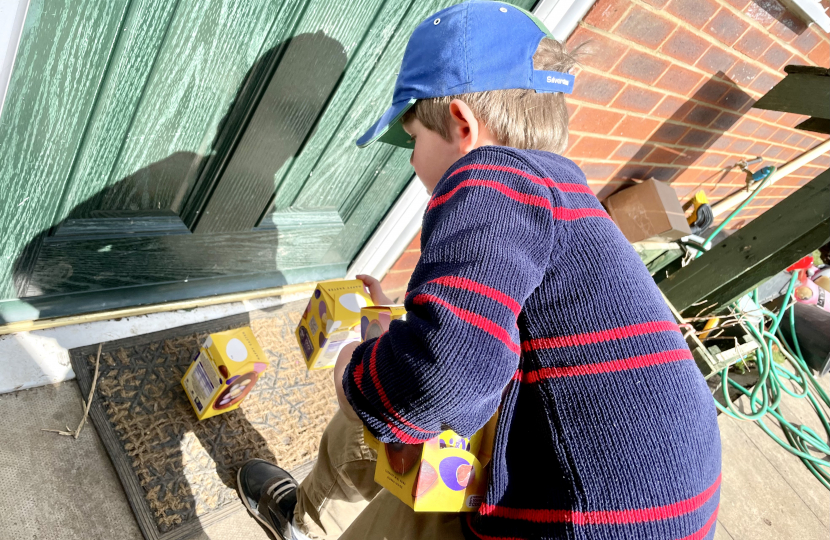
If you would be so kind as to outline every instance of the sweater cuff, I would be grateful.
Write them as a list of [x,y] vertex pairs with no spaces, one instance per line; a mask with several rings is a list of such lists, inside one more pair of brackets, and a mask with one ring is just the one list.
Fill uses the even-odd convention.
[[342,381],[345,397],[362,422],[369,430],[375,438],[382,442],[400,442],[393,434],[391,428],[382,420],[383,416],[372,406],[363,393],[362,385],[363,365],[364,352],[372,348],[379,337],[361,343],[354,351],[351,362],[346,366]]
[[343,380],[343,386],[345,397],[357,415],[373,436],[383,443],[395,443],[418,444],[424,441],[405,432],[395,425],[391,419],[371,403],[364,392],[366,381],[369,377],[364,368],[366,361],[364,357],[371,352],[380,338],[374,338],[363,343],[356,348],[351,361],[344,371]]

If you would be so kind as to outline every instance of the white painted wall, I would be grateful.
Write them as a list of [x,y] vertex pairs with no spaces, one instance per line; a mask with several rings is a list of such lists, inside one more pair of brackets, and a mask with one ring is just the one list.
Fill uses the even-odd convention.
[[11,75],[26,14],[29,4],[29,0],[0,0],[0,115],[2,115],[3,106],[8,85]]

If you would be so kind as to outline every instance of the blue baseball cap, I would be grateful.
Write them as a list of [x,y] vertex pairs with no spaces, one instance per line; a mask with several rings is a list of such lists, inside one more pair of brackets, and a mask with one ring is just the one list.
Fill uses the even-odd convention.
[[417,100],[476,92],[507,89],[531,89],[537,92],[572,92],[574,76],[566,73],[533,69],[533,56],[542,38],[553,36],[540,20],[530,13],[513,5],[496,1],[469,1],[439,11],[419,24],[408,41],[394,89],[392,104],[374,125],[357,140],[357,146],[363,148],[376,141],[406,148],[414,147],[399,121]]

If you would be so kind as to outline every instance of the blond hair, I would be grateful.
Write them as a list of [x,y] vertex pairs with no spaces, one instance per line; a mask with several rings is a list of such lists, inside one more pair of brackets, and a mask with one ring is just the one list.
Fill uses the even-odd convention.
[[[568,114],[564,95],[560,93],[539,93],[529,89],[506,89],[471,93],[419,100],[400,120],[405,124],[416,117],[426,128],[439,133],[444,140],[451,141],[449,105],[454,98],[465,102],[479,121],[484,123],[500,144],[520,149],[534,149],[560,153],[568,146]],[[533,57],[533,69],[551,71],[568,72],[576,63],[575,54],[567,53],[563,44],[554,39],[546,37],[541,40]]]

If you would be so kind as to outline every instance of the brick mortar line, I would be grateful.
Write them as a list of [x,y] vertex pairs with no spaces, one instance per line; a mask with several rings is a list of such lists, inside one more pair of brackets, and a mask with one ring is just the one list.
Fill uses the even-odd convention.
[[[708,186],[706,182],[693,184],[679,184],[673,181],[670,185],[674,188],[676,186],[695,189],[699,188],[704,189],[708,189],[711,193],[725,187],[733,191],[741,187],[742,186],[725,186],[721,184]],[[793,193],[791,193],[787,195],[773,198],[774,197],[766,197],[778,201],[788,198],[787,197]],[[614,181],[607,184],[608,185],[618,185],[627,183],[627,181]],[[803,186],[795,186],[791,188],[794,191]],[[750,207],[756,207],[753,203]],[[690,190],[687,195],[692,193]],[[683,196],[685,199],[686,195]]]
[[[639,161],[623,160],[614,159],[613,157],[603,158],[581,157],[574,157],[574,159],[591,160],[591,163],[610,164],[622,163],[634,165],[650,165],[669,166],[681,168],[685,168],[703,170],[726,170],[726,167],[719,167],[700,165],[694,163],[704,155],[700,155],[695,161],[688,165],[668,163],[643,162]],[[737,154],[721,153],[716,154],[725,160],[733,157],[737,163]],[[774,159],[765,158],[769,161],[774,161]],[[782,162],[784,160],[777,160]],[[776,166],[780,165],[779,162]]]
[[[696,66],[688,64],[663,52],[648,47],[627,39],[621,37],[607,30],[604,30],[580,21],[579,26],[589,30],[619,44],[624,45],[640,52],[647,53],[658,58],[683,67],[701,75],[712,77],[714,74],[708,72]],[[625,53],[608,69],[609,74],[619,63]],[[673,30],[662,43],[657,46],[661,46],[674,34]],[[583,64],[579,64],[580,68],[584,70],[587,66]],[[727,50],[735,50],[728,47]],[[704,55],[702,53],[698,60]],[[721,43],[722,48],[726,47]],[[707,48],[704,53],[708,50]]]
[[[665,19],[674,22],[678,25],[682,25],[683,27],[714,45],[733,51],[736,55],[753,63],[774,74],[779,73],[759,61],[751,58],[730,46],[726,45],[703,31],[696,28],[685,21],[673,15],[667,11],[657,9],[641,0],[630,0],[633,5],[637,5],[646,9],[655,15],[660,16],[665,13]],[[737,43],[747,34],[754,23],[759,27],[755,28],[763,31],[772,38],[774,42],[779,42],[779,38],[769,34],[768,30],[749,17],[745,16],[740,12],[735,12],[734,8],[729,7],[731,12],[740,16],[741,20],[746,20],[750,26],[734,41]],[[663,45],[673,33],[672,31],[658,47]],[[615,29],[621,22],[624,18],[620,18],[612,29]],[[793,53],[802,56],[800,51],[794,50]],[[709,24],[710,19],[703,25]],[[783,43],[787,47],[789,44]],[[716,15],[717,11],[712,16]]]
[[[589,162],[583,164],[616,165],[647,166],[654,166],[684,169],[692,169],[702,172],[723,172],[736,173],[740,171],[734,167],[718,167],[699,165],[694,162],[689,165],[670,163],[643,162],[627,160],[616,160],[612,158],[573,157],[573,158]],[[787,177],[806,177],[802,175],[794,175],[792,174]],[[774,164],[779,167],[783,162]],[[726,157],[736,157],[733,155],[727,155]]]
[[[606,106],[600,106],[594,103],[575,99],[571,103],[579,103],[580,106],[585,105],[590,105],[594,108],[599,108],[610,111],[641,118],[656,120],[663,124],[671,120],[672,123],[683,125],[687,125],[703,131],[714,133],[728,134],[733,137],[756,142],[761,142],[759,140],[746,135],[734,134],[730,132],[718,131],[712,128],[690,124],[679,121],[653,116],[649,113],[636,113],[611,106],[610,104]],[[758,117],[752,117],[750,120],[776,128],[789,130],[795,133],[807,136],[812,136],[807,132],[803,132],[792,127],[780,125]],[[746,113],[740,114],[733,110],[725,109],[702,102],[685,98],[689,101],[703,105],[740,116],[740,118],[735,124],[744,118]],[[776,145],[795,150],[804,150],[803,148],[782,143],[776,143]],[[570,131],[568,133],[581,133],[588,134],[588,132]],[[605,136],[607,135],[591,134],[594,136]],[[819,144],[822,139],[820,139],[814,144]],[[611,134],[606,136],[613,137]]]
[[[700,147],[690,147],[669,143],[664,143],[656,142],[654,143],[647,143],[652,145],[656,148],[662,148],[674,150],[700,151],[704,154],[715,155],[724,159],[742,155],[746,155],[746,153],[737,153],[726,150],[716,149],[713,150],[709,148],[705,149]],[[785,163],[787,160],[777,157],[773,157],[761,156],[768,161],[775,162]],[[640,142],[628,139],[623,139],[623,142],[632,142],[633,144],[637,144]],[[645,146],[645,141],[640,145]],[[621,139],[615,138],[612,140],[619,140]],[[797,151],[801,151],[801,149],[794,149]],[[578,159],[588,159],[586,158],[575,158]]]
[[577,159],[590,160],[592,164],[628,165],[635,166],[661,167],[677,169],[694,169],[703,172],[724,172],[725,168],[720,168],[701,166],[692,166],[668,163],[644,162],[617,161],[609,159],[593,158],[575,158]]
[[[701,172],[718,172],[737,173],[742,172],[734,167],[713,167],[693,164],[687,165],[668,163],[646,162],[633,162],[629,160],[616,160],[609,158],[603,158],[581,157],[574,156],[570,159],[588,161],[592,164],[627,165],[636,166],[642,166],[661,167],[681,169],[694,169]],[[796,175],[791,173],[784,178],[810,178],[810,176],[800,175]]]
[[[726,109],[719,105],[711,104],[695,100],[692,100],[690,96],[681,94],[671,90],[659,88],[655,86],[656,82],[651,85],[610,73],[588,66],[580,66],[580,71],[585,71],[597,75],[601,75],[608,78],[633,85],[645,89],[655,92],[680,98],[695,102],[725,111],[734,113],[735,111],[730,109]],[[757,95],[757,96],[751,96],[756,102],[763,94],[749,88],[743,87],[730,80],[736,87],[743,91]],[[708,74],[710,78],[714,78],[714,74]]]
[[[640,87],[654,91],[659,91],[665,94],[686,99],[690,99],[688,95],[680,94],[671,90],[655,87],[657,80],[651,85],[617,75],[610,72],[611,70],[606,71],[582,64],[579,64],[580,71],[586,71],[590,73],[597,74],[616,80],[631,83]],[[729,78],[730,82],[743,91],[753,94],[751,97],[756,101],[765,94],[747,87],[743,87]],[[681,67],[685,67],[689,65],[670,57],[660,58],[669,61],[673,64],[681,65]],[[694,68],[697,73],[708,77],[713,80],[716,74],[707,73],[698,68]],[[710,105],[719,109],[721,107],[717,105]],[[661,77],[666,73],[664,72],[659,76]],[[644,49],[654,54],[649,49]]]
[[[625,142],[639,143],[643,145],[647,144],[651,144],[655,146],[661,146],[676,148],[683,148],[693,150],[701,150],[713,153],[728,153],[718,149],[711,149],[711,146],[705,148],[697,146],[682,145],[678,143],[656,142],[643,141],[616,135],[606,134],[601,134],[572,130],[568,132],[575,135],[614,140]],[[733,135],[728,132],[722,132],[714,131],[689,124],[682,124],[680,125],[688,126],[708,132],[715,133],[727,134],[731,137],[741,140],[757,143],[768,143],[775,146],[792,150],[801,151],[806,151],[805,149],[798,147],[786,145],[782,143],[773,142],[740,135]],[[767,158],[771,160],[779,158]],[[655,131],[659,130],[659,126]]]

